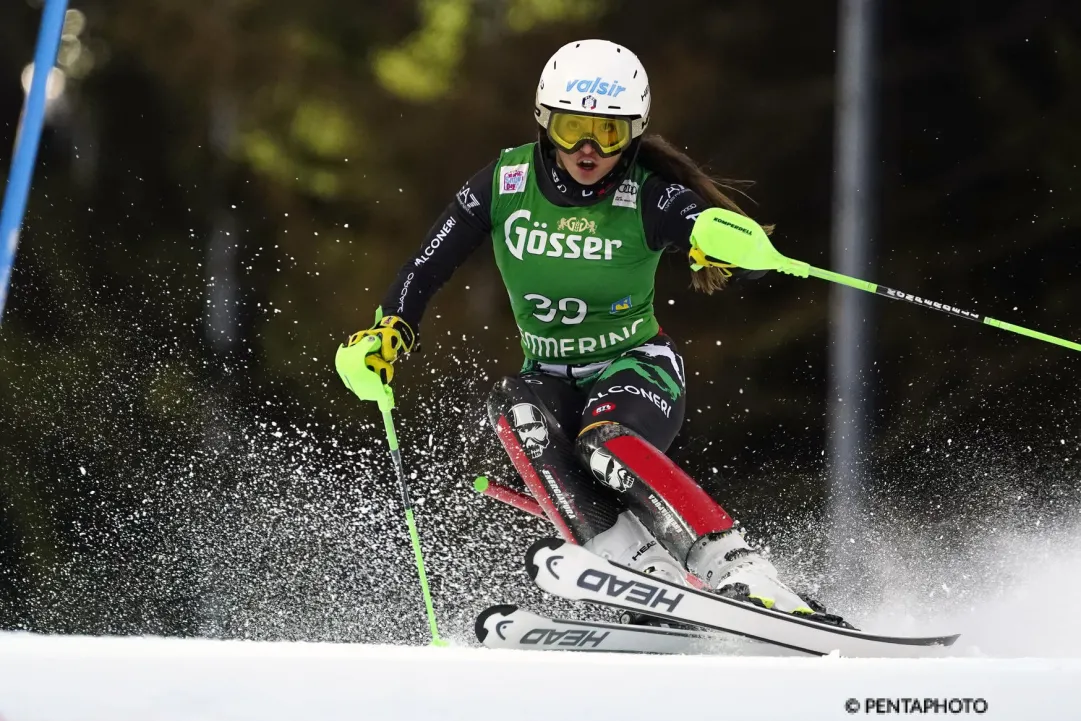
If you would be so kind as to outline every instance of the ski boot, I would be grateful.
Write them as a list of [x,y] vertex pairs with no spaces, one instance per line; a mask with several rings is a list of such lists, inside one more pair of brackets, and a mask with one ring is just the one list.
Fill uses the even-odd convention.
[[[662,579],[675,584],[688,585],[686,571],[658,542],[631,512],[625,511],[619,515],[615,524],[583,545],[588,550],[615,563]],[[698,628],[647,614],[624,610],[619,612],[617,620],[620,624],[653,626],[663,628],[694,629]]]
[[711,533],[699,538],[690,549],[687,561],[688,569],[700,578],[718,595],[765,608],[802,617],[810,620],[844,628],[854,628],[839,616],[828,613],[822,605],[813,600],[808,600],[798,594],[781,581],[774,565],[748,545],[740,532],[733,528],[726,531]]
[[685,570],[630,511],[620,513],[614,525],[582,544],[585,549],[612,562],[641,572],[653,574],[668,582],[683,585],[688,584]]

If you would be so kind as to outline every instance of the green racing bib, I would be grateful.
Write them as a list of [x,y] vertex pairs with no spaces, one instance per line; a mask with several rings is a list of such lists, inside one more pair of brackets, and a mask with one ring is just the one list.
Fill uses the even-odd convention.
[[638,193],[649,173],[635,164],[614,195],[589,207],[559,207],[546,199],[537,185],[533,143],[502,151],[494,176],[491,215],[494,254],[520,331],[523,351],[527,359],[562,364],[582,364],[611,360],[658,334],[659,327],[653,309],[655,276],[661,253],[647,247]]

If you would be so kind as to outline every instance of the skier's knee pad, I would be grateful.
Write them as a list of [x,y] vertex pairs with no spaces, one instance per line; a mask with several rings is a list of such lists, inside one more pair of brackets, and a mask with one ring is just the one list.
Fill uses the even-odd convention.
[[616,523],[609,529],[599,534],[583,545],[592,552],[615,563],[640,571],[652,574],[673,583],[685,583],[686,571],[660,544],[657,540],[629,510],[620,515]]
[[620,461],[606,445],[608,441],[623,436],[631,436],[641,439],[633,430],[619,423],[605,421],[586,426],[575,441],[575,451],[582,464],[590,469],[595,479],[619,492],[627,491],[635,480],[632,472]]
[[527,383],[520,378],[510,377],[499,380],[488,398],[488,414],[493,427],[516,470],[529,491],[564,538],[580,545],[614,524],[618,515],[625,508],[615,496],[591,481],[579,464],[572,444],[558,425],[553,415],[538,398]]
[[528,387],[520,378],[510,377],[504,377],[495,383],[487,398],[487,410],[489,419],[494,428],[499,417],[506,414],[513,405],[520,402],[530,402],[537,404],[538,402],[529,391]]
[[[511,376],[503,378],[496,383],[489,395],[487,405],[489,420],[503,444],[513,456],[513,447],[508,445],[509,440],[516,438],[518,446],[530,460],[538,460],[544,455],[562,455],[572,454],[572,445],[556,419],[530,385],[522,377]],[[501,431],[502,426],[514,433],[510,434]]]

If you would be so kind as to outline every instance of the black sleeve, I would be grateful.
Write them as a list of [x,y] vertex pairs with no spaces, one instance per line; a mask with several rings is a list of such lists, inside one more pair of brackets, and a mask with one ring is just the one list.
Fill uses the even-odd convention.
[[[672,183],[655,174],[646,179],[643,189],[643,220],[648,246],[654,250],[669,250],[686,255],[691,249],[690,238],[693,227],[699,213],[712,206],[694,191],[678,183]],[[733,277],[739,279],[758,279],[769,271],[751,271],[738,269],[733,272]]]
[[490,211],[492,198],[492,183],[496,165],[495,160],[477,173],[457,192],[456,196],[432,226],[418,252],[402,266],[395,281],[386,293],[381,304],[384,315],[396,315],[404,319],[418,335],[420,321],[432,296],[448,281],[458,267],[491,235]]
[[690,236],[697,214],[710,206],[694,191],[680,184],[669,182],[655,174],[646,179],[643,189],[643,222],[649,247],[654,250],[672,250],[687,254],[690,250]]

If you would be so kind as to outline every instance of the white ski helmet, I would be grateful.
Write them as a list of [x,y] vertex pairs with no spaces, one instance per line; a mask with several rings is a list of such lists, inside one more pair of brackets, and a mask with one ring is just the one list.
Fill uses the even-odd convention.
[[647,74],[637,56],[625,47],[606,40],[589,39],[569,43],[560,48],[547,62],[539,80],[535,102],[535,115],[541,127],[548,130],[552,112],[561,110],[573,113],[619,117],[624,117],[631,121],[631,138],[636,139],[642,135],[648,124],[651,97]]

